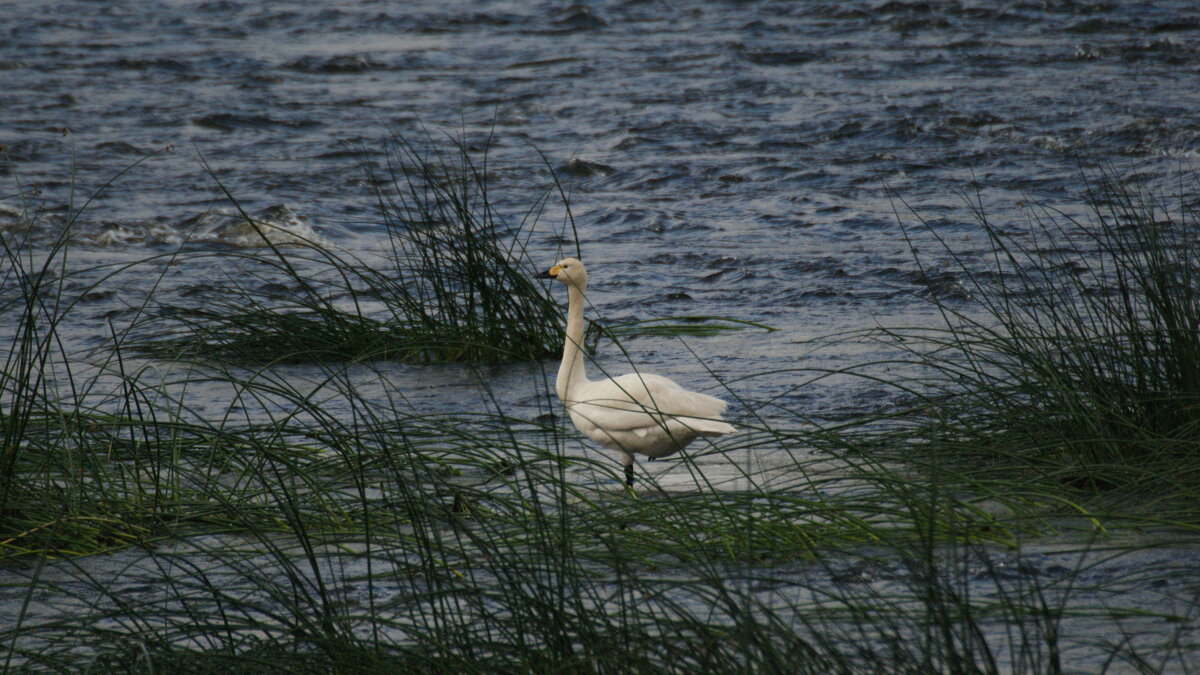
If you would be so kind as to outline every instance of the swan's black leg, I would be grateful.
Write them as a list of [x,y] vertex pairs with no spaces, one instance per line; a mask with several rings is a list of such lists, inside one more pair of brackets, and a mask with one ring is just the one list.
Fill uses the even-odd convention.
[[[628,489],[632,491],[634,480],[634,474],[633,463],[625,465],[626,484]],[[627,528],[628,524],[625,520],[620,522],[619,529],[623,531]]]

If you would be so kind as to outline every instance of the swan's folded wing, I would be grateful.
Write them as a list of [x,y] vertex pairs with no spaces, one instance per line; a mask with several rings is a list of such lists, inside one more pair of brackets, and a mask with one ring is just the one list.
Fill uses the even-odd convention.
[[598,428],[610,431],[633,430],[663,424],[664,418],[675,418],[685,425],[703,425],[702,420],[717,419],[728,405],[725,401],[705,394],[687,391],[669,379],[657,375],[633,373],[616,378],[591,382],[582,391],[576,392],[577,400],[570,402],[569,407],[572,412],[583,417]]

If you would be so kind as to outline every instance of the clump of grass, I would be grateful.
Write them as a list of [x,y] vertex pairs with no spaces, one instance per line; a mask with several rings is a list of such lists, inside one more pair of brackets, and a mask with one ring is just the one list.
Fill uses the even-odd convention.
[[[565,191],[549,168],[548,185],[530,198],[526,211],[516,223],[502,217],[490,184],[487,144],[477,150],[461,141],[416,145],[397,135],[388,140],[379,165],[363,162],[387,236],[384,255],[371,261],[289,233],[283,246],[269,229],[274,227],[237,209],[244,224],[261,235],[263,247],[259,252],[228,252],[191,257],[188,261],[225,270],[214,289],[184,303],[159,303],[148,316],[153,327],[129,346],[142,354],[168,358],[200,358],[251,363],[390,359],[413,362],[487,362],[535,359],[555,355],[561,348],[562,313],[547,286],[533,282],[530,274],[548,263],[529,257],[528,246],[552,197],[558,195],[565,219],[556,238],[565,243],[568,224],[577,256],[579,247]],[[587,343],[593,350],[602,337],[639,335],[700,337],[749,328],[772,330],[769,326],[726,317],[684,316],[604,326],[590,323]]]
[[1047,207],[1031,209],[1027,237],[991,222],[980,204],[974,210],[992,245],[992,269],[978,270],[954,256],[971,301],[938,303],[946,325],[940,330],[901,335],[907,344],[927,345],[917,360],[933,373],[910,418],[917,437],[932,441],[925,450],[939,450],[975,466],[1009,470],[1064,490],[1063,501],[1100,494],[1129,497],[1145,503],[1191,502],[1200,486],[1200,247],[1195,236],[1196,213],[1182,203],[1174,208],[1107,173],[1090,185],[1088,216],[1083,220]]
[[[2,601],[18,610],[0,618],[5,669],[136,671],[506,672],[510,671],[685,672],[1061,671],[1061,655],[1072,647],[1103,663],[1187,665],[1196,649],[1181,639],[1200,601],[1173,617],[1178,634],[1148,641],[1133,628],[1111,645],[1095,645],[1092,633],[1073,634],[1059,577],[991,566],[985,527],[1004,527],[952,493],[962,483],[937,483],[876,460],[851,432],[857,421],[821,428],[797,414],[770,418],[751,400],[741,434],[671,459],[696,487],[661,491],[650,475],[633,496],[622,490],[616,462],[579,449],[575,433],[543,421],[552,404],[546,374],[532,422],[502,410],[415,413],[375,364],[321,363],[303,370],[277,364],[253,370],[211,365],[155,377],[126,363],[121,351],[130,334],[116,334],[96,376],[73,373],[71,355],[59,352],[52,329],[73,318],[62,285],[38,286],[46,265],[10,254],[6,274],[28,291],[6,306],[20,315],[1,389],[9,464],[3,466]],[[751,466],[754,453],[779,463],[770,481]],[[741,487],[714,486],[706,472],[732,470]],[[973,596],[982,574],[996,591]],[[1163,577],[1174,590],[1195,578]]]
[[[524,215],[514,223],[499,212],[489,178],[488,145],[476,150],[461,141],[450,141],[448,150],[431,141],[420,147],[396,135],[387,142],[379,166],[364,163],[388,241],[380,259],[366,260],[317,242],[291,239],[292,247],[275,246],[264,232],[262,252],[223,255],[232,268],[220,290],[201,299],[211,306],[177,305],[160,307],[155,315],[170,326],[138,345],[140,352],[172,357],[184,356],[256,362],[386,359],[421,362],[481,362],[532,359],[552,355],[561,348],[560,311],[548,290],[531,279],[531,272],[541,266],[529,258],[527,246],[552,195],[560,195],[566,219],[570,219],[569,205],[552,172],[546,188],[531,197]],[[262,232],[263,225],[241,211],[244,222]],[[368,302],[383,306],[368,311]]]
[[[109,483],[95,480],[96,458],[125,442],[137,443],[135,426],[113,423],[118,418],[109,412],[99,414],[70,404],[89,395],[91,387],[75,380],[63,349],[62,326],[66,324],[78,298],[95,289],[98,282],[77,283],[67,257],[74,226],[95,194],[77,208],[72,193],[64,221],[46,237],[44,224],[18,184],[10,198],[19,202],[20,227],[0,233],[0,318],[12,331],[0,349],[4,360],[0,373],[0,559],[53,549],[81,553],[126,546],[141,540],[149,533],[144,523],[113,509]],[[100,187],[97,194],[106,189],[115,177]],[[68,294],[71,285],[82,289]],[[137,404],[130,398],[127,403],[130,408]]]
[[369,316],[360,304],[369,292],[345,284],[354,276],[370,275],[375,272],[345,255],[315,246],[262,253],[225,253],[190,258],[185,264],[216,260],[213,267],[225,269],[221,284],[190,299],[186,305],[160,302],[153,305],[138,333],[129,339],[130,349],[142,355],[181,360],[194,359],[241,363],[278,363],[362,360],[391,357],[408,360],[436,360],[437,351],[423,352],[418,334],[405,330],[403,322],[394,316]]
[[[569,203],[551,170],[547,186],[533,198],[519,223],[508,224],[497,209],[497,197],[490,191],[487,143],[473,156],[470,147],[460,140],[446,153],[433,144],[424,150],[396,136],[388,147],[387,176],[372,175],[372,183],[390,186],[376,192],[383,220],[389,234],[391,273],[382,287],[372,287],[376,294],[405,317],[406,323],[429,336],[424,342],[436,344],[449,338],[458,344],[452,347],[473,361],[475,354],[494,354],[506,360],[554,355],[561,347],[561,312],[548,289],[532,280],[530,272],[546,265],[531,258],[527,248],[550,198],[556,194],[561,200],[561,208],[575,238]],[[578,239],[573,240],[578,255]]]

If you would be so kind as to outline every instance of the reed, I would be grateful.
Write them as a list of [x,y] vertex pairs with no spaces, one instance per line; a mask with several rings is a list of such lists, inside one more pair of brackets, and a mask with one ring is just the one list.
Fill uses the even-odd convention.
[[925,450],[964,466],[1037,483],[1039,492],[1058,492],[1063,505],[1082,500],[1099,509],[1106,503],[1127,510],[1140,503],[1165,520],[1179,518],[1195,525],[1194,497],[1200,485],[1200,423],[1200,253],[1193,235],[1197,214],[1181,200],[1174,207],[1105,171],[1089,184],[1087,218],[1081,219],[1050,207],[1030,208],[1027,232],[1019,233],[991,222],[981,204],[976,201],[975,217],[992,242],[991,269],[980,269],[963,262],[947,244],[943,250],[960,263],[954,274],[962,280],[972,302],[937,301],[945,326],[933,331],[889,331],[886,337],[924,346],[909,353],[930,374],[919,397],[913,398],[912,434],[929,441]]
[[[422,147],[393,135],[375,161],[362,162],[387,239],[382,256],[368,260],[324,243],[290,236],[287,246],[274,244],[269,227],[237,207],[240,218],[261,235],[264,246],[257,251],[202,256],[203,264],[223,266],[227,270],[220,290],[203,298],[205,305],[159,305],[151,318],[162,327],[136,346],[140,353],[164,357],[202,357],[249,362],[374,359],[381,358],[414,362],[488,362],[522,360],[552,355],[561,346],[560,312],[547,290],[530,279],[530,271],[539,267],[529,258],[528,245],[553,194],[562,198],[558,208],[570,219],[569,203],[552,174],[543,190],[534,193],[524,214],[513,222],[501,215],[489,173],[487,144],[476,152],[460,141],[448,141],[449,150],[429,139]],[[222,186],[231,202],[237,204],[232,194]]]
[[[0,576],[0,643],[7,647],[4,670],[415,672],[535,671],[622,672],[1062,672],[1070,662],[1157,672],[1185,666],[1196,656],[1188,635],[1200,598],[1183,596],[1173,609],[1105,607],[1122,621],[1112,644],[1097,644],[1073,622],[1088,623],[1101,582],[1093,580],[1094,557],[1144,556],[1147,546],[1084,540],[1072,566],[1058,573],[1026,544],[1065,529],[1019,493],[1021,477],[986,483],[970,471],[929,460],[930,426],[911,423],[907,409],[854,419],[814,420],[769,401],[739,400],[741,433],[679,454],[672,480],[690,479],[686,489],[643,475],[636,494],[623,491],[617,462],[582,447],[574,432],[558,424],[549,371],[540,375],[536,408],[518,413],[480,378],[491,404],[484,410],[414,411],[381,362],[334,358],[297,366],[268,359],[253,367],[221,362],[210,354],[164,371],[140,367],[125,351],[136,335],[116,330],[99,368],[77,371],[46,330],[74,316],[65,281],[46,290],[33,280],[52,279],[10,245],[5,274],[22,293],[5,304],[17,316],[33,316],[13,337],[2,389],[6,446]],[[1196,576],[1182,567],[1129,571],[1121,581],[1186,589]],[[229,393],[214,406],[198,408],[189,393],[198,387]],[[854,373],[858,364],[838,372],[796,372],[801,385]],[[298,270],[310,264],[283,250],[263,258]],[[714,384],[736,399],[740,390],[713,373]],[[980,507],[984,495],[1004,502],[1006,511]],[[897,383],[916,393],[938,379]],[[58,280],[73,278],[60,258]]]

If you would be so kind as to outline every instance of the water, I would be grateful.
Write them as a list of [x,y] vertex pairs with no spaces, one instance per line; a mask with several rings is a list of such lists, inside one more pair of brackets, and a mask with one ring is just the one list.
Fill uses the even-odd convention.
[[[175,247],[185,236],[215,245],[245,245],[245,233],[204,220],[213,209],[231,211],[215,180],[199,166],[202,156],[245,207],[292,231],[359,252],[376,249],[382,236],[357,149],[378,149],[387,133],[461,135],[479,144],[490,134],[497,192],[513,219],[522,214],[545,181],[535,149],[546,154],[568,182],[598,312],[613,320],[689,314],[730,315],[779,327],[776,335],[708,340],[697,347],[720,373],[757,372],[794,358],[793,341],[844,329],[927,320],[929,293],[953,292],[953,281],[920,274],[897,224],[888,190],[894,190],[968,257],[982,250],[961,192],[979,186],[993,221],[1018,229],[1025,224],[1022,201],[1071,206],[1083,192],[1079,157],[1116,162],[1126,174],[1173,192],[1199,156],[1199,27],[1188,2],[942,3],[705,3],[684,8],[643,2],[563,3],[259,3],[7,3],[0,23],[0,104],[6,112],[0,138],[9,156],[5,205],[13,208],[16,180],[47,210],[46,231],[74,189],[76,205],[133,162],[155,153],[96,197],[80,232],[79,262],[134,260]],[[145,275],[113,281],[120,295],[93,299],[96,318],[120,308],[120,296],[144,296]],[[638,346],[654,366],[685,368],[692,355],[660,344]],[[160,294],[209,282],[198,271],[161,280]],[[548,225],[543,254],[547,265],[560,253]],[[937,245],[924,245],[938,273]],[[102,334],[80,322],[80,335]]]
[[[1110,550],[1078,542],[1030,546],[1020,553],[993,547],[936,551],[943,564],[971,580],[970,592],[976,600],[1007,608],[1011,603],[1044,610],[1042,626],[1061,649],[1065,673],[1172,671],[1173,661],[1160,662],[1152,654],[1166,642],[1185,645],[1195,638],[1194,570],[1188,558],[1197,554],[1195,547],[1181,549],[1146,539],[1139,551]],[[211,596],[260,597],[265,586],[299,591],[295,602],[316,597],[305,576],[290,574],[272,556],[253,553],[256,543],[229,536],[207,536],[161,548],[152,562],[139,550],[119,552],[85,564],[63,563],[40,570],[41,579],[63,592],[27,594],[21,587],[0,588],[0,608],[28,614],[29,622],[106,609],[115,616],[97,617],[98,629],[120,633],[127,629],[117,606],[140,606],[162,613],[165,634],[196,621],[210,621],[209,632],[222,634]],[[889,609],[919,603],[923,585],[919,571],[894,562],[849,560],[816,568],[808,562],[758,567],[750,587],[726,586],[744,602],[795,628],[800,637],[816,632],[833,641],[930,639],[915,626],[899,627],[888,622]],[[346,626],[365,642],[381,636],[385,644],[409,645],[434,609],[412,602],[416,582],[406,576],[404,557],[393,551],[373,551],[374,568],[336,548],[317,547],[315,562],[327,579],[378,577],[373,583],[338,584],[328,590],[349,618]],[[624,608],[647,620],[677,621],[680,608],[734,630],[734,618],[684,572],[669,568],[646,573],[640,597]],[[1013,629],[1002,611],[990,616],[981,613],[973,618],[984,631],[992,631],[991,654],[1000,672],[1050,672],[1035,653],[1024,653],[998,637]],[[288,630],[264,603],[246,606],[236,619],[250,625],[236,632],[242,637]],[[502,602],[449,595],[442,604],[484,623],[506,609]],[[597,569],[597,595],[585,594],[580,601],[616,612],[624,591],[619,584],[603,578],[609,570]],[[845,618],[843,601],[881,612],[878,627]],[[1119,658],[1107,664],[1102,643],[1123,641],[1132,653],[1141,653],[1146,661]],[[203,637],[177,637],[178,646],[204,650],[208,646]],[[495,580],[492,571],[484,566],[465,569],[472,577]],[[1037,641],[1033,620],[1023,627]],[[84,663],[88,649],[74,649]],[[47,638],[31,634],[28,641],[44,642]],[[408,613],[393,616],[396,608],[408,608]],[[394,578],[380,572],[395,567]],[[390,619],[373,623],[376,613]]]
[[[778,333],[739,333],[689,342],[708,367],[727,378],[802,365],[842,367],[873,356],[862,344],[814,354],[802,341],[840,330],[931,321],[927,296],[955,293],[953,272],[928,235],[914,234],[930,270],[919,270],[894,216],[891,189],[970,260],[982,253],[981,236],[960,193],[979,189],[992,221],[1019,233],[1027,224],[1023,202],[1074,207],[1085,188],[1080,163],[1114,162],[1124,174],[1175,195],[1200,158],[1200,26],[1192,2],[708,2],[278,2],[0,2],[0,144],[5,147],[0,227],[13,227],[19,187],[44,213],[35,236],[51,237],[73,195],[76,206],[132,163],[144,160],[95,197],[79,230],[74,264],[122,263],[170,251],[188,236],[202,248],[246,247],[253,242],[210,213],[230,207],[201,157],[245,207],[288,230],[361,254],[377,249],[383,234],[360,161],[390,133],[462,136],[477,146],[490,136],[497,195],[510,218],[518,218],[545,182],[538,150],[559,170],[569,188],[597,311],[612,320],[714,314],[767,323]],[[472,370],[387,366],[417,404],[486,409]],[[106,292],[86,299],[64,336],[73,349],[96,346],[108,320],[146,293],[155,274],[114,278]],[[870,409],[879,402],[861,381],[824,382],[787,399],[803,415]],[[628,344],[643,365],[693,384],[711,383],[692,352],[669,340],[642,338]],[[539,369],[519,364],[487,372],[518,416],[538,414]],[[185,293],[214,281],[204,269],[182,268],[160,279],[159,293]],[[795,381],[785,374],[739,381],[739,394],[762,400],[789,390]],[[550,225],[538,244],[547,266],[560,254]],[[623,371],[620,354],[601,354],[602,365]],[[660,480],[671,480],[670,466],[653,466]],[[220,407],[220,391],[196,392]]]
[[170,241],[165,233],[221,198],[197,163],[198,153],[207,158],[240,201],[253,209],[285,203],[330,239],[353,248],[375,238],[362,169],[348,151],[360,144],[375,148],[389,127],[413,135],[420,125],[478,138],[494,125],[494,162],[505,187],[527,189],[539,166],[529,150],[538,148],[559,165],[578,157],[612,169],[571,181],[586,257],[630,301],[660,296],[659,281],[694,285],[717,270],[754,271],[734,284],[740,312],[768,315],[837,304],[868,310],[898,295],[885,272],[908,264],[884,188],[890,186],[927,217],[961,225],[955,190],[974,180],[984,187],[997,220],[1015,217],[1014,198],[1065,200],[1081,191],[1076,154],[1112,160],[1145,179],[1167,181],[1197,160],[1198,28],[1188,2],[967,3],[714,3],[678,8],[647,2],[566,3],[285,3],[7,3],[0,31],[1,104],[6,113],[0,138],[11,158],[10,172],[47,199],[62,197],[73,161],[78,192],[86,193],[147,152],[172,148],[125,176],[94,205],[95,219],[145,236],[96,243],[122,249]]

